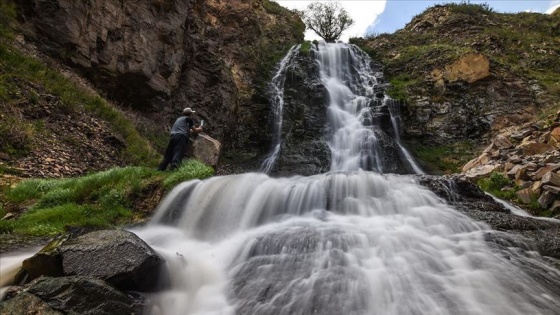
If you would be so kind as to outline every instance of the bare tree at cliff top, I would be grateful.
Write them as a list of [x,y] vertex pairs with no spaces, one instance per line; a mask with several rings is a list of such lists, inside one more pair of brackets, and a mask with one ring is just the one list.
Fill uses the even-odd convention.
[[345,30],[347,30],[354,22],[339,2],[328,2],[326,3],[316,2],[309,5],[304,11],[300,12],[300,15],[307,28],[311,29],[327,42],[333,42],[337,40]]

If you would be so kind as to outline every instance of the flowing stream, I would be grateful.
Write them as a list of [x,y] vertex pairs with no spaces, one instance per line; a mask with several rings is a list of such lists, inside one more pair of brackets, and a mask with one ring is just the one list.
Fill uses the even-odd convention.
[[[148,227],[134,231],[167,259],[171,276],[171,289],[157,294],[149,314],[290,314],[378,314],[382,315],[443,314],[560,314],[560,299],[541,283],[545,278],[558,279],[560,272],[549,267],[537,253],[513,247],[499,247],[487,239],[500,233],[456,211],[428,190],[418,185],[412,177],[382,173],[387,163],[378,147],[379,128],[375,128],[376,108],[371,102],[384,104],[388,99],[377,91],[378,82],[364,53],[350,45],[321,43],[314,52],[320,65],[321,77],[330,94],[329,112],[332,134],[330,145],[333,159],[330,172],[307,177],[272,178],[262,172],[219,177],[182,183],[166,196]],[[398,113],[391,110],[393,137],[415,172],[422,172],[397,138],[400,130]],[[270,157],[276,160],[282,142],[279,137]],[[288,67],[294,50],[282,62],[280,69]],[[535,272],[529,276],[520,266],[528,266]],[[281,109],[283,100],[278,99],[275,109]]]

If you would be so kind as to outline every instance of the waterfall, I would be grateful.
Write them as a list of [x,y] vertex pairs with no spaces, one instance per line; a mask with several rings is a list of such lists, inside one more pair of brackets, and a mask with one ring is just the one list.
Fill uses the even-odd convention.
[[[416,172],[421,172],[400,142],[400,116],[385,94],[381,76],[372,70],[370,59],[356,47],[350,45],[321,43],[312,50],[320,69],[319,75],[329,94],[328,110],[332,132],[329,144],[332,154],[331,172],[306,177],[272,178],[264,173],[250,173],[183,182],[164,198],[148,226],[133,231],[165,257],[171,276],[170,288],[151,297],[154,304],[145,312],[156,315],[197,314],[369,314],[392,315],[432,314],[484,315],[560,314],[560,293],[545,284],[560,281],[560,272],[550,267],[542,257],[527,248],[512,235],[497,231],[458,212],[430,191],[417,184],[415,177],[385,173],[398,162],[387,156],[388,150],[396,150]],[[295,54],[291,49],[273,80],[277,98],[273,108],[276,112],[274,147],[262,170],[270,171],[278,154],[281,143],[283,76]]]
[[270,173],[280,153],[281,147],[284,97],[284,88],[286,68],[290,61],[296,53],[300,49],[301,45],[296,45],[291,48],[287,54],[281,61],[277,71],[271,80],[270,89],[270,98],[274,122],[273,125],[273,131],[272,148],[268,156],[261,165],[261,171],[265,173]]

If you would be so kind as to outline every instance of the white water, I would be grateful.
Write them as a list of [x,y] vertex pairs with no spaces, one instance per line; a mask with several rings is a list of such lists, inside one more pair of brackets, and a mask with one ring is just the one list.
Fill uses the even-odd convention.
[[[176,189],[165,199],[149,228],[136,232],[165,256],[172,270],[174,289],[158,296],[157,314],[429,314],[559,314],[560,305],[553,295],[516,265],[526,257],[491,247],[483,238],[491,229],[453,210],[429,191],[420,187],[409,177],[360,171],[331,173],[313,176],[274,179],[258,173],[221,177],[186,183]],[[556,278],[560,275],[542,262],[536,253],[529,253],[533,264]]]

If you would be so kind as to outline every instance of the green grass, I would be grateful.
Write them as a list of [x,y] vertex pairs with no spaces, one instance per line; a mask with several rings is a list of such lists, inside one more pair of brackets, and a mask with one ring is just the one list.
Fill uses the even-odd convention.
[[473,148],[473,143],[466,141],[447,145],[425,145],[417,144],[410,147],[414,156],[420,160],[423,167],[431,174],[444,174],[457,173],[461,171],[462,166],[474,157]]
[[[131,222],[135,219],[141,219],[147,214],[138,212],[134,205],[136,198],[146,199],[149,192],[159,190],[168,191],[180,182],[196,179],[202,179],[212,176],[214,172],[212,168],[196,160],[189,160],[174,172],[160,172],[152,168],[142,167],[134,167],[114,168],[109,170],[80,177],[67,179],[40,179],[24,181],[4,193],[3,203],[14,209],[28,209],[20,216],[16,220],[0,221],[0,233],[10,233],[30,235],[53,235],[64,233],[67,227],[73,226],[102,228],[122,225]],[[0,210],[0,214],[5,214],[6,210],[4,205]]]
[[309,41],[305,41],[301,44],[300,51],[300,52],[306,55],[308,55],[310,50],[312,46],[312,43]]

